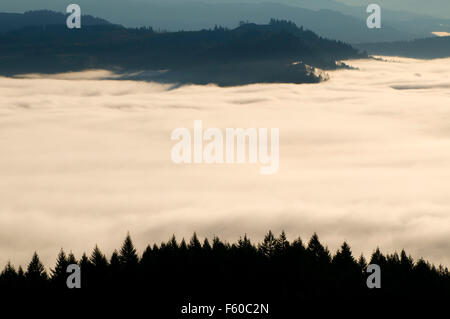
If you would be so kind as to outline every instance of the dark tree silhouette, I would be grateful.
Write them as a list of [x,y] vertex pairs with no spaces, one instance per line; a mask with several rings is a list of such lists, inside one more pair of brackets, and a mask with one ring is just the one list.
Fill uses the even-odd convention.
[[71,252],[70,252],[67,258],[68,265],[69,264],[76,264],[78,263],[76,258],[74,254]]
[[115,251],[113,252],[110,261],[110,265],[113,271],[113,272],[117,272],[119,270],[120,266],[120,261],[119,252],[118,254],[117,250],[113,250]]
[[36,252],[35,252],[28,266],[27,270],[25,274],[26,281],[29,288],[38,289],[42,289],[47,286],[47,282],[48,276],[45,269],[38,256]]
[[3,271],[1,272],[0,277],[0,287],[4,287],[6,289],[13,289],[15,284],[17,284],[18,278],[19,275],[13,265],[8,261]]
[[108,266],[108,262],[105,255],[103,254],[97,245],[96,245],[92,253],[90,259],[91,264],[92,262],[93,267],[97,268],[100,270],[105,269],[105,271]]
[[[360,264],[355,260],[353,256],[349,245],[345,241],[341,247],[336,253],[332,260],[332,264],[334,269],[335,282],[337,286],[336,290],[341,290],[343,294],[352,294],[353,292],[357,292],[360,290],[353,290],[353,287],[363,286],[365,284],[363,280],[362,273],[362,269]],[[348,290],[347,287],[352,287]]]
[[57,257],[55,268],[51,270],[51,279],[53,283],[54,284],[58,286],[63,287],[66,285],[67,274],[66,269],[67,271],[67,267],[70,263],[68,258],[66,254],[62,248],[61,249]]
[[134,247],[133,243],[129,234],[128,234],[125,239],[120,251],[119,257],[120,263],[126,266],[127,267],[133,267],[137,265],[139,260],[136,249]]
[[263,241],[259,246],[259,250],[262,254],[264,256],[268,258],[269,258],[275,255],[276,250],[277,246],[277,241],[271,231],[269,231],[267,235],[265,237]]
[[[305,246],[301,238],[289,241],[284,231],[277,237],[269,230],[261,243],[254,245],[246,234],[235,243],[224,242],[216,236],[210,241],[206,237],[201,241],[195,232],[187,244],[183,238],[179,243],[173,235],[167,242],[146,246],[140,258],[128,233],[119,251],[114,250],[109,260],[97,245],[89,256],[83,254],[78,263],[81,269],[82,292],[111,293],[142,293],[157,306],[169,302],[173,309],[187,300],[214,303],[232,297],[237,300],[255,302],[270,302],[273,306],[280,305],[280,309],[297,304],[298,300],[321,300],[325,298],[362,298],[369,299],[375,297],[391,299],[397,297],[424,298],[450,298],[450,273],[443,265],[435,266],[422,258],[415,261],[404,252],[383,255],[378,247],[372,254],[369,262],[362,255],[356,260],[348,243],[344,242],[333,256],[315,233]],[[77,262],[72,252],[68,256],[61,248],[50,278],[35,252],[25,274],[20,266],[17,271],[9,261],[0,275],[0,290],[19,291],[33,289],[49,289],[68,292],[65,282],[68,275],[66,271],[67,265]],[[366,284],[368,263],[376,263],[381,267],[382,289],[369,289]]]
[[314,233],[308,244],[307,251],[309,253],[313,260],[314,260],[319,264],[326,265],[324,264],[329,264],[331,260],[331,258],[329,250],[320,243],[318,236],[316,233]]

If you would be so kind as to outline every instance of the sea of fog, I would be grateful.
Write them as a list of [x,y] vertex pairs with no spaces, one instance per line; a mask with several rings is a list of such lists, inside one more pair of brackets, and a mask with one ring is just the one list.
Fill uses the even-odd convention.
[[[363,253],[367,256],[378,246],[389,253],[404,248],[415,258],[423,257],[450,266],[450,59],[426,61],[387,57],[385,61],[363,60],[346,62],[360,69],[329,72],[331,79],[318,85],[264,84],[224,88],[213,86],[184,86],[176,88],[163,84],[117,80],[105,70],[49,76],[31,75],[21,78],[0,78],[0,268],[8,261],[26,266],[35,249],[48,267],[53,266],[59,248],[74,252],[78,258],[85,250],[88,254],[96,244],[108,255],[120,244],[129,231],[140,253],[149,244],[166,240],[172,235],[189,238],[195,230],[200,237],[216,235],[232,242],[245,233],[259,241],[269,229],[277,233],[284,229],[291,240],[299,236],[306,242],[314,232],[333,252],[345,240],[349,242],[355,255]],[[259,175],[259,165],[243,164],[228,165],[208,164],[177,165],[171,161],[170,154],[174,142],[170,139],[172,130],[179,127],[193,128],[193,120],[202,120],[204,128],[280,128],[280,169],[275,175]]]

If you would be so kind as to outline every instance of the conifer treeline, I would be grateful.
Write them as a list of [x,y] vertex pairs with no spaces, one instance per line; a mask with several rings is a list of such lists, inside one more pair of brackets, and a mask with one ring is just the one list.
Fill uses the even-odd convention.
[[[85,253],[78,261],[72,253],[66,254],[62,248],[58,255],[55,267],[47,272],[35,252],[26,270],[20,267],[16,270],[9,262],[0,275],[0,290],[22,290],[26,289],[57,290],[66,290],[67,265],[77,263],[81,270],[82,288],[77,291],[111,291],[127,289],[136,290],[152,288],[146,292],[154,297],[168,295],[175,300],[215,298],[219,299],[223,297],[246,298],[250,296],[256,300],[278,301],[321,296],[369,296],[450,297],[450,275],[448,269],[442,266],[437,267],[422,259],[415,261],[403,250],[399,253],[385,255],[377,248],[368,261],[362,255],[357,259],[353,256],[349,245],[345,241],[333,256],[319,240],[315,233],[306,245],[299,238],[289,243],[283,231],[277,238],[270,231],[261,243],[256,245],[246,236],[231,244],[214,237],[211,242],[206,238],[202,244],[195,233],[187,244],[184,239],[179,243],[174,236],[167,242],[147,247],[141,256],[139,256],[128,234],[120,250],[115,250],[109,260],[96,245],[89,257]],[[381,268],[381,289],[367,289],[366,280],[369,275],[366,271],[368,264],[378,264]]]

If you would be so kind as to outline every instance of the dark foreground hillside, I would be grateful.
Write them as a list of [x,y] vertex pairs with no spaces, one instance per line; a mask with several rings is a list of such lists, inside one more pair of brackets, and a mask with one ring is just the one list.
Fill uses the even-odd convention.
[[323,79],[313,68],[333,69],[343,66],[336,62],[344,59],[366,57],[357,50],[345,43],[321,38],[311,31],[298,27],[290,22],[273,20],[267,25],[259,25],[243,22],[238,28],[231,30],[219,27],[209,30],[186,32],[156,32],[151,28],[129,29],[115,25],[105,25],[87,26],[80,29],[68,29],[63,25],[52,25],[44,27],[29,27],[0,34],[0,75],[14,75],[26,73],[49,73],[75,71],[90,69],[107,69],[125,73],[147,71],[164,70],[164,72],[143,72],[139,78],[167,82],[215,83],[223,85],[269,82],[309,83],[317,82]]
[[[276,238],[270,231],[261,243],[255,245],[245,236],[236,243],[227,243],[215,238],[201,242],[195,234],[188,242],[178,241],[174,237],[167,242],[147,247],[140,256],[134,247],[131,239],[128,235],[120,249],[107,258],[97,246],[89,256],[85,254],[79,259],[70,253],[66,254],[62,249],[58,254],[56,264],[51,270],[46,270],[35,253],[26,269],[8,264],[0,275],[0,293],[52,292],[73,297],[92,294],[98,297],[105,294],[123,297],[137,295],[143,296],[147,302],[145,306],[152,310],[167,304],[165,319],[180,313],[181,306],[189,304],[205,304],[246,303],[268,304],[273,313],[285,311],[295,314],[296,304],[303,303],[303,312],[309,305],[305,300],[370,300],[395,300],[399,298],[442,299],[450,297],[450,273],[442,266],[437,267],[422,259],[415,261],[404,252],[385,255],[377,248],[367,261],[363,256],[355,258],[346,242],[333,254],[321,244],[316,234],[306,244],[299,238],[289,243],[284,233]],[[68,264],[79,264],[81,271],[81,288],[68,289],[66,283]],[[366,282],[369,275],[366,271],[369,264],[378,264],[381,270],[381,288],[369,289]]]

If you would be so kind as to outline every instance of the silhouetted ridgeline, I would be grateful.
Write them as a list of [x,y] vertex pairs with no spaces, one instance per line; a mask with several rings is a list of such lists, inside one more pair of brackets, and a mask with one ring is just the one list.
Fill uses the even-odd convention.
[[[377,248],[368,261],[362,256],[355,259],[348,244],[344,242],[338,251],[333,255],[320,242],[315,233],[306,245],[299,238],[290,243],[283,232],[278,238],[269,232],[262,243],[255,245],[245,236],[236,243],[229,244],[216,237],[211,241],[205,239],[202,244],[196,234],[186,243],[184,239],[179,243],[174,237],[167,242],[147,247],[142,255],[138,255],[128,235],[121,248],[107,258],[96,245],[89,257],[85,254],[79,259],[61,250],[57,257],[56,265],[47,273],[35,252],[27,269],[17,268],[8,263],[0,276],[0,291],[48,290],[78,293],[97,291],[129,293],[144,290],[147,298],[154,301],[170,296],[170,301],[176,304],[189,300],[200,300],[204,303],[216,300],[242,300],[250,297],[254,302],[294,302],[303,298],[330,297],[390,297],[438,298],[450,296],[450,273],[442,266],[436,267],[421,259],[415,261],[403,251],[399,254],[383,255]],[[69,290],[66,286],[67,264],[79,263],[81,270],[81,289]],[[378,264],[381,268],[381,289],[368,289],[366,285],[366,268],[368,264]]]
[[0,74],[10,75],[35,72],[46,73],[74,71],[89,69],[107,69],[121,72],[159,70],[167,70],[142,79],[172,82],[215,83],[226,85],[267,82],[313,83],[323,79],[310,66],[326,69],[334,69],[340,66],[335,61],[352,58],[367,57],[351,46],[342,42],[321,38],[311,31],[298,27],[292,22],[272,20],[269,25],[258,25],[250,23],[243,23],[233,30],[217,27],[213,29],[187,32],[156,32],[151,28],[129,29],[115,25],[84,26],[80,29],[67,29],[65,25],[54,25],[43,27],[29,27],[0,34]]

